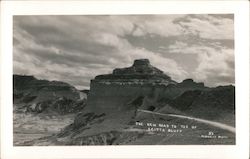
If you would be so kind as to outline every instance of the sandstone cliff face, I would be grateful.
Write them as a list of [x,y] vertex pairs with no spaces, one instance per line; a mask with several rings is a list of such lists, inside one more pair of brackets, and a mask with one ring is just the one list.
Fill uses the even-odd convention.
[[123,111],[127,109],[127,104],[132,100],[138,98],[136,97],[145,96],[154,97],[154,99],[166,98],[173,99],[187,90],[202,89],[207,89],[203,83],[196,83],[191,80],[184,80],[183,82],[179,83],[173,80],[167,75],[162,71],[151,65],[148,59],[140,59],[134,61],[134,64],[130,67],[126,68],[114,69],[112,74],[102,75],[96,76],[95,79],[91,80],[90,91],[88,95],[88,98],[86,111],[100,113],[104,112],[108,114],[110,113],[114,113],[118,111]]
[[[29,97],[27,104],[35,103],[37,109],[44,105],[49,106],[50,110],[62,110],[67,112],[69,108],[73,108],[76,115],[72,123],[56,134],[29,142],[25,142],[24,145],[142,145],[199,144],[235,144],[235,134],[226,130],[196,121],[174,117],[168,114],[173,114],[210,120],[234,126],[234,113],[235,107],[234,98],[234,86],[221,86],[214,88],[208,88],[202,83],[195,82],[191,79],[186,79],[179,83],[173,80],[162,71],[151,65],[148,59],[135,60],[131,67],[114,69],[113,74],[100,75],[91,80],[90,91],[81,91],[87,93],[87,102],[86,107],[79,109],[73,105],[79,101],[79,94],[76,96],[72,87],[59,82],[53,83],[37,80],[32,77],[28,77],[15,85],[14,96],[16,103],[23,102],[25,97]],[[135,124],[138,121],[144,123],[165,123],[177,125],[193,125],[197,126],[197,130],[183,129],[183,133],[167,133],[148,131],[146,127],[140,127]],[[200,138],[201,134],[205,134],[212,130],[215,134],[226,135],[228,138],[224,140],[212,139],[209,140]],[[48,97],[43,94],[47,93],[51,95],[55,91],[62,96],[58,99],[52,96]],[[49,101],[40,100],[49,97]],[[84,107],[84,102],[79,104]],[[36,97],[29,96],[35,94]],[[46,88],[51,85],[50,89]],[[61,90],[60,88],[67,88]]]

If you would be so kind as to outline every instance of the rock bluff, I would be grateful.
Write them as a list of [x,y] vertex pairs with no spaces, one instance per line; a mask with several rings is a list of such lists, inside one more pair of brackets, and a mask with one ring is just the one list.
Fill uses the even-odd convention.
[[[149,59],[136,59],[131,67],[123,68],[117,68],[113,70],[112,74],[108,74],[100,75],[96,76],[95,79],[91,80],[90,89],[88,96],[87,106],[86,110],[90,112],[111,113],[128,109],[127,106],[131,101],[139,97],[144,97],[148,96],[154,100],[160,99],[161,97],[174,98],[185,90],[194,89],[194,84],[197,88],[199,87],[204,88],[204,83],[196,83],[192,81],[184,81],[185,84],[180,83],[180,84],[173,80],[161,70],[151,65]],[[189,87],[186,83],[191,83],[192,86]]]

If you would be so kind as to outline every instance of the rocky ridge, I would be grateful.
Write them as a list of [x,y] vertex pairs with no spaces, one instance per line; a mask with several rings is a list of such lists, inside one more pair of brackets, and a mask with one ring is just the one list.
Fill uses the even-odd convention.
[[[59,136],[64,138],[70,136],[69,144],[86,145],[133,144],[155,144],[159,143],[166,144],[183,144],[182,141],[186,140],[185,143],[196,144],[201,142],[209,144],[209,142],[216,143],[221,143],[217,140],[209,141],[204,141],[196,137],[192,131],[185,132],[190,135],[192,139],[184,139],[177,135],[177,136],[165,143],[160,141],[159,136],[155,136],[142,131],[132,131],[137,128],[134,126],[135,121],[146,122],[167,122],[188,124],[192,123],[192,121],[159,117],[153,116],[149,114],[144,114],[138,111],[139,109],[146,110],[153,112],[168,113],[192,116],[217,121],[231,125],[234,125],[234,86],[222,86],[215,88],[204,87],[204,83],[199,83],[195,82],[191,79],[186,79],[179,83],[174,81],[160,70],[152,66],[146,58],[140,60],[135,60],[132,67],[115,69],[112,74],[102,75],[96,76],[91,82],[91,87],[88,96],[87,106],[82,113],[77,115],[73,124],[67,127]],[[201,124],[202,129],[195,133],[204,133],[209,127],[205,126]],[[229,133],[230,137],[227,141],[229,144],[234,142],[234,137]],[[221,130],[214,130],[221,133]]]
[[[152,145],[156,144],[160,145],[177,144],[235,144],[235,137],[232,133],[200,123],[196,123],[195,121],[170,117],[158,116],[141,112],[140,110],[144,110],[157,113],[173,114],[184,115],[192,117],[198,117],[209,120],[216,121],[233,126],[235,126],[234,119],[235,119],[234,86],[221,86],[214,88],[207,87],[202,83],[198,83],[189,78],[179,83],[173,80],[162,71],[150,64],[149,60],[145,59],[137,59],[131,67],[114,69],[112,74],[99,75],[94,78],[91,82],[86,106],[74,117],[74,122],[66,127],[59,133],[49,137],[40,139],[25,143],[25,145]],[[182,134],[170,133],[148,132],[135,125],[136,121],[144,122],[165,123],[189,125],[195,124],[198,128],[197,131],[185,130]],[[217,134],[222,134],[229,137],[224,140],[213,139],[209,140],[200,138],[200,135],[206,133],[211,130]]]
[[55,112],[61,114],[65,114],[70,113],[77,112],[85,107],[86,99],[81,98],[80,93],[77,89],[70,85],[66,83],[58,81],[38,80],[33,76],[19,75],[13,75],[13,84],[14,88],[13,93],[14,111],[19,112],[31,112],[35,113],[50,112]]
[[134,63],[131,67],[125,68],[114,69],[112,74],[100,75],[96,76],[95,79],[91,80],[90,89],[88,96],[87,106],[87,111],[96,112],[96,113],[101,112],[111,113],[120,110],[126,109],[126,103],[128,103],[132,100],[140,96],[154,96],[158,98],[167,98],[172,99],[178,96],[184,92],[188,90],[201,89],[203,90],[208,89],[203,83],[197,83],[190,79],[184,80],[183,82],[179,83],[173,80],[167,75],[162,71],[155,67],[151,65],[148,59],[139,59],[134,61]]

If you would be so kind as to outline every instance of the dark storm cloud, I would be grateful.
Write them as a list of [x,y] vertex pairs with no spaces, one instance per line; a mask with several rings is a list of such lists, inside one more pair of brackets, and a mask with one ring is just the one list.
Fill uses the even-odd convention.
[[234,62],[233,15],[219,15],[154,15],[120,16],[15,16],[13,21],[14,31],[13,37],[14,73],[23,74],[32,74],[39,78],[64,81],[80,88],[87,88],[91,79],[100,74],[110,73],[115,67],[125,67],[130,66],[135,58],[149,58],[152,64],[166,72],[175,80],[180,81],[186,78],[193,78],[199,81],[203,81],[210,86],[215,86],[221,84],[234,83]]

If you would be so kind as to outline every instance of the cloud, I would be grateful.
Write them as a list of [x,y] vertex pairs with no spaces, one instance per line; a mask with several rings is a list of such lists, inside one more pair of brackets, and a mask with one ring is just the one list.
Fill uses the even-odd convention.
[[145,20],[141,21],[139,20],[135,21],[139,23],[135,25],[135,28],[133,34],[135,36],[140,36],[148,34],[154,34],[168,37],[169,36],[174,36],[181,35],[184,31],[184,29],[179,25],[173,23],[173,20],[180,17],[183,17],[183,15],[170,15],[166,16],[146,16]]
[[14,16],[13,52],[14,68],[14,73],[21,74],[30,74],[34,75],[38,78],[65,81],[79,88],[88,88],[90,80],[97,75],[102,74],[111,73],[114,68],[121,67],[127,67],[132,65],[134,59],[141,58],[149,58],[152,64],[165,72],[175,80],[180,81],[186,78],[193,78],[197,80],[203,81],[210,86],[234,82],[233,20],[233,16],[229,15],[143,15],[83,16],[70,15],[66,16]]
[[209,84],[215,83],[215,82],[219,85],[224,84],[222,85],[227,84],[234,83],[234,68],[231,66],[235,64],[234,63],[233,58],[234,60],[234,51],[230,49],[223,49],[218,52],[218,51],[209,50],[211,51],[205,54],[201,54],[199,57],[200,61],[201,61],[198,67],[195,72],[195,77],[201,80],[205,80]]
[[185,20],[180,20],[175,23],[179,24],[185,28],[186,28],[186,34],[192,34],[200,36],[201,38],[212,39],[234,39],[234,34],[233,19],[225,18],[219,18],[214,16],[208,15],[190,15],[185,18]]
[[199,62],[197,65],[196,69],[193,70],[193,72],[190,72],[195,80],[200,81],[205,81],[206,85],[212,86],[230,84],[234,83],[234,75],[235,77],[234,68],[234,50],[217,44],[213,47],[210,46],[212,45],[205,46],[207,45],[188,45],[187,43],[179,42],[178,41],[173,45],[169,46],[169,50],[171,53],[182,54],[196,54]]

